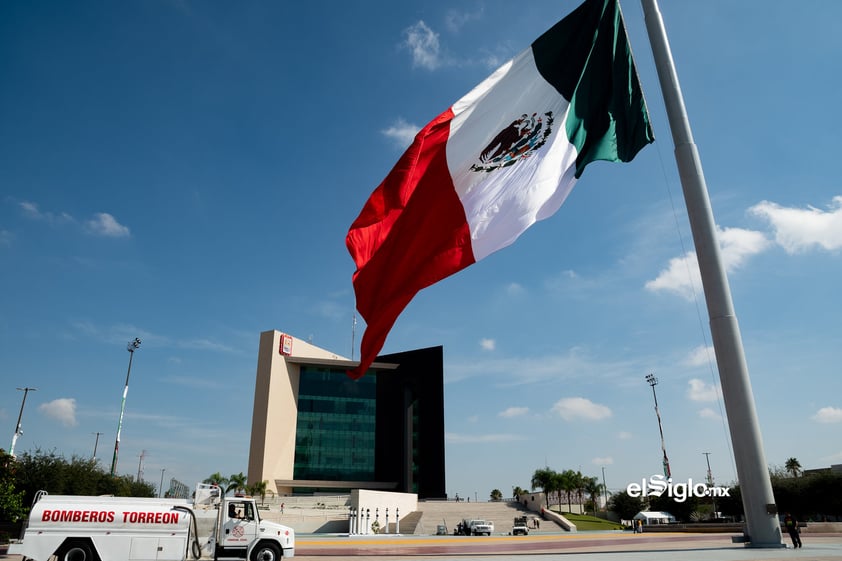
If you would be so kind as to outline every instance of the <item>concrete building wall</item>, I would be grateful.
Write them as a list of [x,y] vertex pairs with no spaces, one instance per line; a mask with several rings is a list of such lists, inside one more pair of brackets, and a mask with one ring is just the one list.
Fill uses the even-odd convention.
[[381,356],[372,366],[376,373],[376,412],[374,437],[373,480],[317,479],[295,478],[296,437],[302,368],[307,372],[310,366],[341,372],[359,364],[276,330],[261,332],[258,355],[248,467],[248,482],[267,481],[267,489],[278,495],[291,494],[294,488],[391,490],[417,493],[420,498],[445,498],[443,371],[443,348],[434,347]]
[[292,489],[277,489],[275,479],[293,479],[293,473],[300,367],[294,360],[301,359],[334,360],[343,361],[347,359],[287,334],[273,330],[260,333],[260,338],[255,386],[249,461],[248,466],[248,482],[268,480],[267,488],[276,493],[289,493]]

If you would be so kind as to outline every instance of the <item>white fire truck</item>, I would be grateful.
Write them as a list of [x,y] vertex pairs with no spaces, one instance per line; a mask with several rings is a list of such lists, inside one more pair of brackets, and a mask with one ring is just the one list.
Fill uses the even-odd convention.
[[181,561],[204,558],[220,559],[244,559],[250,561],[277,561],[282,557],[294,557],[295,535],[292,528],[260,519],[255,499],[241,496],[223,497],[215,485],[198,484],[193,500],[98,496],[66,496],[38,493],[20,540],[11,544],[7,553],[22,555],[24,560],[47,561],[53,556],[60,561]]

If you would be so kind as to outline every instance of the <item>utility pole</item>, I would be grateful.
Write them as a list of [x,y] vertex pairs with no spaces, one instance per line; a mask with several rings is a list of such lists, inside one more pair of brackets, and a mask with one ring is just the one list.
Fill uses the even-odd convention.
[[26,387],[22,388],[18,387],[17,390],[25,392],[24,394],[14,434],[13,435],[9,452],[10,455],[13,459],[15,456],[14,452],[17,440],[23,433],[21,423],[22,417],[27,396],[30,391],[37,391],[37,388]]
[[658,379],[651,373],[646,376],[646,380],[652,388],[656,414],[659,428],[663,458],[662,462],[664,475],[667,479],[671,477],[671,472],[666,450],[665,447],[665,441],[663,433],[661,419],[659,411],[655,387],[658,383]]

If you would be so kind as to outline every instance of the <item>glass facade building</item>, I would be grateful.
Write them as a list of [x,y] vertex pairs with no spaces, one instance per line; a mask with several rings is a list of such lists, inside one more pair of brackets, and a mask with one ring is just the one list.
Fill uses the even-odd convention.
[[350,380],[345,371],[358,364],[276,330],[261,333],[255,391],[248,473],[249,481],[267,481],[269,489],[277,493],[340,492],[362,489],[415,493],[420,498],[445,498],[443,367],[443,350],[440,346],[379,356],[366,375],[357,380]]
[[293,478],[299,480],[339,480],[374,481],[375,435],[377,403],[376,398],[376,374],[371,373],[356,381],[350,380],[344,370],[302,365],[300,375]]

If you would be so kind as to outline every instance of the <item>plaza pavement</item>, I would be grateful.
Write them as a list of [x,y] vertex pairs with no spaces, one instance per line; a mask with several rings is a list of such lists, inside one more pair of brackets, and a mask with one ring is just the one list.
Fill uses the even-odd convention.
[[[732,542],[732,534],[692,534],[684,533],[632,534],[628,532],[543,533],[526,536],[416,536],[410,535],[362,536],[307,534],[297,536],[295,558],[299,561],[329,561],[333,558],[371,559],[376,561],[457,559],[461,561],[499,560],[513,558],[523,561],[771,561],[783,560],[842,561],[842,534],[802,534],[804,546],[800,549],[784,548],[753,548]],[[5,554],[5,549],[0,545],[0,560],[21,561],[20,556]]]
[[496,559],[516,557],[523,561],[530,559],[576,561],[768,561],[783,559],[795,559],[817,561],[842,561],[842,534],[803,534],[803,548],[753,548],[732,542],[732,534],[691,534],[683,533],[631,534],[627,532],[580,532],[575,534],[559,533],[544,533],[536,535],[475,537],[471,536],[343,536],[304,535],[297,537],[295,558],[301,561],[325,561],[331,557],[351,557],[381,561],[404,559]]

